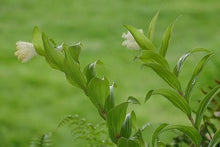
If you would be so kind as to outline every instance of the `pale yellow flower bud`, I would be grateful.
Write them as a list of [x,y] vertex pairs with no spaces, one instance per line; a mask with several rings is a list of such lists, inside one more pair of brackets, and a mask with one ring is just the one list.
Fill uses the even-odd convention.
[[[139,45],[137,43],[130,32],[128,31],[127,35],[126,33],[124,33],[122,34],[122,38],[125,39],[122,43],[122,46],[126,46],[128,49],[132,49],[136,50],[140,49]],[[142,33],[143,33],[143,30],[141,29],[138,30]]]
[[22,41],[19,41],[16,43],[16,47],[17,51],[15,52],[15,56],[17,56],[18,60],[22,62],[23,63],[24,63],[28,61],[36,55],[37,55],[37,54],[32,43]]

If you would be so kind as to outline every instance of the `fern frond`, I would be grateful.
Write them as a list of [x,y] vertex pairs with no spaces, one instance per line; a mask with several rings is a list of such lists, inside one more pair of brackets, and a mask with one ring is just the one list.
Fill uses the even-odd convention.
[[41,136],[34,138],[32,140],[30,144],[30,147],[50,147],[52,144],[51,138],[52,134],[51,131],[50,133],[41,135]]

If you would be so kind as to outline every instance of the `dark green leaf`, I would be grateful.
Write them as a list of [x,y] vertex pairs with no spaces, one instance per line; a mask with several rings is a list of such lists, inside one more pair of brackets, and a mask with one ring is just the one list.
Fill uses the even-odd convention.
[[42,33],[42,38],[44,46],[45,52],[45,57],[50,66],[53,68],[63,71],[64,65],[63,67],[64,61],[64,56],[62,52],[60,51],[58,51],[54,48],[52,46],[49,40],[45,34],[46,33]]
[[132,122],[131,113],[130,113],[128,114],[127,114],[124,122],[121,128],[120,136],[127,138],[129,138],[131,136],[132,130]]
[[37,26],[35,26],[33,30],[33,32],[32,39],[33,37],[32,41],[35,49],[37,53],[38,54],[42,56],[46,55],[45,54],[44,50],[44,46],[42,38],[42,34]]
[[177,63],[177,64],[174,69],[173,72],[176,76],[178,76],[180,72],[181,71],[184,64],[186,60],[189,56],[190,55],[197,52],[209,52],[209,50],[202,48],[196,48],[194,49],[193,49],[187,52],[182,56],[180,57]]
[[213,138],[209,144],[209,146],[207,147],[216,147],[216,146],[220,141],[220,129],[218,129],[215,133],[214,137]]
[[145,146],[145,143],[142,136],[142,130],[138,129],[138,130],[130,139],[136,142],[137,143],[141,146]]
[[166,56],[167,51],[171,37],[173,27],[174,23],[173,23],[169,25],[165,33],[164,33],[161,46],[159,50],[159,54],[164,57]]
[[140,104],[140,103],[137,98],[133,97],[134,96],[129,96],[127,102],[134,104]]
[[105,103],[105,109],[107,113],[115,106],[114,89],[114,82],[113,85],[112,85],[108,88],[110,88],[110,93]]
[[199,76],[199,75],[204,67],[205,65],[213,54],[211,54],[213,53],[209,54],[203,57],[196,66],[194,70],[191,78],[187,85],[186,91],[185,92],[185,96],[188,102],[190,102],[190,97],[192,90],[194,87],[196,83]]
[[93,104],[96,106],[100,114],[103,118],[106,118],[106,110],[104,109],[105,103],[106,100],[110,93],[109,84],[108,80],[106,78],[100,79],[96,77],[94,77],[90,82],[88,85],[88,95]]
[[64,70],[67,80],[73,85],[82,89],[83,89],[85,92],[87,88],[86,84],[86,80],[84,75],[81,71],[79,65],[76,61],[72,59],[71,55],[68,49],[64,46],[64,51],[65,55],[64,64],[65,62]]
[[205,111],[206,111],[208,105],[212,100],[220,91],[220,85],[218,85],[210,91],[202,100],[200,103],[199,107],[196,114],[196,118],[195,125],[197,129],[199,129],[201,122],[202,119]]
[[75,61],[79,63],[79,57],[81,50],[81,43],[77,43],[79,44],[76,44],[72,46],[69,47],[69,51],[72,57]]
[[137,129],[136,118],[136,115],[134,111],[131,112],[131,114],[132,126],[136,132]]
[[104,64],[99,60],[96,61],[87,65],[84,69],[84,74],[85,74],[87,79],[87,83],[89,83],[92,78],[96,77],[96,65],[99,64]]
[[124,25],[132,35],[136,41],[139,46],[143,49],[150,50],[156,50],[156,49],[152,43],[144,34],[134,27],[130,25]]
[[169,125],[164,123],[160,125],[154,132],[152,138],[152,147],[157,147],[157,140],[159,136],[159,135],[163,129],[167,126]]
[[176,92],[171,90],[165,89],[159,89],[161,90],[156,90],[152,92],[152,95],[156,95],[158,94],[163,96],[169,100],[174,106],[178,108],[183,112],[187,114],[187,116],[191,116],[191,109],[189,105],[183,97],[181,96]]
[[123,102],[125,103],[122,103],[116,106],[109,111],[107,115],[108,116],[107,119],[107,123],[109,134],[110,137],[113,142],[117,144],[117,143],[121,136],[120,135],[122,125],[125,119],[126,115],[127,108],[129,103],[127,102]]
[[145,97],[145,103],[149,100],[154,90],[150,90],[150,92],[149,90]]
[[156,22],[159,14],[159,10],[152,19],[149,26],[148,33],[148,39],[152,40],[153,35],[155,30]]
[[150,64],[145,64],[145,66],[147,66],[153,69],[161,78],[173,88],[180,92],[182,91],[181,88],[180,82],[179,81],[175,75],[164,67],[158,64],[152,63],[148,63]]
[[121,138],[120,139],[118,145],[118,147],[142,147],[134,141],[123,137]]
[[166,68],[169,70],[169,65],[166,59],[159,54],[156,53],[150,50],[143,50],[141,56],[140,55],[139,59],[146,64],[151,63],[157,63]]

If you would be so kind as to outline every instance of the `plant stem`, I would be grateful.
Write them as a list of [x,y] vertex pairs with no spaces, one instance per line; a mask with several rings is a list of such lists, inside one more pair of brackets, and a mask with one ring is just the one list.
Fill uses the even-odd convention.
[[195,123],[193,118],[194,117],[190,116],[188,118],[190,121],[193,127],[195,127]]

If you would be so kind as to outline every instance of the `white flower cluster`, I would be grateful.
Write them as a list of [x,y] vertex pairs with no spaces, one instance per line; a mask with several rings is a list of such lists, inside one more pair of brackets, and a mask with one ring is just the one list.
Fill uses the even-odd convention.
[[29,42],[19,41],[16,43],[16,47],[17,51],[15,52],[15,56],[17,56],[19,61],[22,61],[20,62],[24,63],[28,61],[36,55],[37,55],[37,54],[34,47],[32,43]]
[[[126,46],[128,49],[132,49],[136,50],[140,49],[139,45],[137,43],[131,33],[128,31],[127,35],[126,33],[123,33],[122,38],[125,39],[122,43],[122,46]],[[141,29],[138,30],[142,33],[143,33],[143,30]]]

